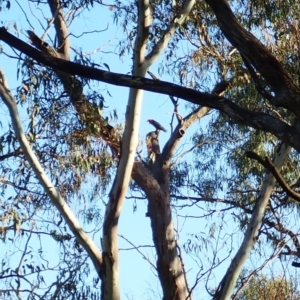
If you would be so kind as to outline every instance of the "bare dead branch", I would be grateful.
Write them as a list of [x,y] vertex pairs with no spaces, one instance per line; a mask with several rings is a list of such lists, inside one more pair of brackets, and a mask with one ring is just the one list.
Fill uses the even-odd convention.
[[68,36],[74,36],[75,38],[79,38],[87,34],[95,33],[99,33],[104,32],[108,29],[108,23],[106,27],[106,28],[101,30],[85,31],[78,35],[72,34],[74,33],[69,33]]

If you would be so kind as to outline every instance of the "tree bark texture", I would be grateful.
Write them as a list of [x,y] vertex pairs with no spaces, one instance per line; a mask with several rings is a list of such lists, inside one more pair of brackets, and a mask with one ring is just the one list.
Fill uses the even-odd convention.
[[[157,270],[163,291],[163,300],[177,300],[190,299],[184,273],[182,264],[177,253],[177,243],[175,235],[170,204],[170,198],[167,174],[163,178],[160,176],[155,177],[154,173],[151,172],[139,162],[136,162],[133,171],[132,177],[145,192],[149,200],[148,203],[148,215],[150,219],[153,236],[153,239],[157,254]],[[157,173],[161,173],[162,169],[157,166],[156,169]]]

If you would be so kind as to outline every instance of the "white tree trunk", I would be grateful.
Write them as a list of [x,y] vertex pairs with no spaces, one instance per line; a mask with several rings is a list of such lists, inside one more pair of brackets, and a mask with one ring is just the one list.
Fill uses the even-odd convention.
[[27,140],[23,130],[17,107],[16,102],[9,90],[2,70],[0,70],[0,96],[7,107],[9,111],[14,131],[22,149],[24,154],[35,174],[40,183],[43,187],[45,192],[49,197],[54,205],[59,211],[73,233],[79,243],[87,252],[92,260],[93,263],[98,274],[100,274],[102,261],[102,255],[94,241],[90,238],[82,228],[79,222],[66,202],[61,196],[46,174],[38,159]]
[[[220,284],[217,292],[214,299],[219,300],[229,300],[232,294],[236,284],[238,278],[241,272],[245,262],[249,256],[252,249],[257,241],[258,235],[258,231],[265,213],[266,208],[268,204],[270,196],[274,188],[276,181],[272,174],[268,173],[266,176],[259,195],[251,218],[249,223],[242,243],[239,249],[231,263],[224,277]],[[282,143],[278,151],[274,160],[274,165],[277,169],[281,168],[291,150],[291,147],[283,143]]]
[[[111,191],[105,215],[105,219],[103,227],[103,235],[102,244],[104,265],[102,271],[102,298],[106,300],[119,300],[120,296],[118,278],[119,274],[118,267],[118,222],[123,204],[130,180],[136,152],[138,144],[138,133],[139,129],[143,95],[144,91],[130,88],[128,103],[126,113],[126,122],[122,140],[121,155],[116,177]],[[195,0],[189,0],[185,1],[181,12],[175,17],[166,31],[162,38],[146,57],[146,50],[149,33],[149,29],[152,21],[152,14],[149,0],[138,0],[138,20],[137,35],[134,49],[133,70],[132,74],[135,76],[145,77],[148,68],[153,64],[163,51],[177,28],[185,19],[194,5]]]

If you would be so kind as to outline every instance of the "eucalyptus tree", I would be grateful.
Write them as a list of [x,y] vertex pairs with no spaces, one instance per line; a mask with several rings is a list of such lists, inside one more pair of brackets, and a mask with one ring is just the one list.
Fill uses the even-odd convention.
[[[148,210],[157,258],[156,268],[164,299],[190,299],[195,286],[205,279],[207,292],[215,299],[228,299],[239,292],[237,282],[244,264],[253,250],[263,252],[264,248],[271,249],[264,262],[242,278],[246,282],[270,260],[280,255],[299,256],[298,228],[292,229],[287,218],[297,207],[290,197],[299,202],[296,182],[299,145],[298,105],[299,97],[297,55],[298,44],[297,1],[288,3],[251,1],[230,1],[231,6],[224,0],[159,2],[149,1],[103,3],[99,1],[69,1],[49,0],[44,3],[39,1],[28,1],[37,5],[37,10],[48,11],[49,16],[39,22],[45,33],[41,37],[32,30],[25,31],[32,46],[8,32],[6,28],[0,28],[0,40],[19,51],[16,58],[10,53],[8,59],[18,58],[22,84],[15,97],[11,94],[2,72],[0,94],[10,113],[12,125],[2,137],[3,152],[1,169],[9,178],[3,178],[3,195],[7,196],[14,188],[15,194],[3,205],[2,222],[6,222],[1,232],[5,240],[10,231],[28,233],[19,267],[9,275],[10,268],[3,268],[2,276],[7,286],[6,293],[14,292],[17,298],[24,293],[30,298],[71,298],[90,297],[108,299],[120,299],[118,275],[118,222],[129,183],[132,177],[131,191],[139,191],[148,200]],[[194,208],[209,210],[208,214],[197,213],[200,219],[223,211],[226,215],[230,210],[244,237],[223,278],[217,286],[208,285],[214,270],[220,265],[220,258],[216,257],[218,242],[224,229],[222,224],[211,264],[206,271],[201,271],[190,289],[173,223],[172,209],[185,209],[182,199]],[[114,18],[127,34],[120,44],[120,56],[128,52],[133,57],[131,75],[111,73],[107,62],[100,67],[75,48],[75,56],[71,55],[70,33],[68,27],[90,9],[94,9],[109,5]],[[172,120],[172,132],[164,147],[159,147],[159,129],[147,135],[148,158],[142,158],[137,150],[143,89],[168,95],[174,108]],[[50,236],[62,245],[63,255],[56,281],[44,290],[38,290],[44,281],[40,267],[24,263],[32,234]],[[86,220],[98,218],[102,230],[101,248],[83,229],[70,202],[83,197],[87,182],[96,182],[92,195],[108,187],[112,181],[104,215],[99,214],[95,207],[84,212]],[[104,97],[91,88],[92,80],[130,87],[125,127],[112,126],[105,112]],[[186,153],[175,155],[179,144],[192,125],[205,117],[209,120],[207,126],[199,126],[193,134],[193,145],[187,153],[195,153],[193,162],[184,161]],[[83,273],[82,268],[90,258],[94,268],[94,288],[101,280],[101,291],[80,288],[79,284],[81,276],[89,276],[91,269]],[[50,232],[37,232],[31,227],[42,211],[51,216]],[[162,81],[149,71],[151,79],[145,79],[148,70],[160,56],[164,57],[158,68],[161,77],[168,73],[178,85]],[[18,111],[25,104],[28,108],[28,131],[23,130]],[[185,100],[191,103],[188,112],[182,112],[180,105]],[[190,254],[193,250],[191,239],[182,247]],[[283,179],[279,171],[287,159]],[[187,46],[188,53],[181,52],[179,46]],[[37,284],[31,282],[32,275],[36,275]],[[63,221],[70,230],[60,228]],[[21,289],[26,281],[30,288]],[[49,198],[57,209],[54,213]],[[201,250],[198,254],[200,258],[205,254]],[[271,242],[270,248],[264,237]],[[3,3],[10,7],[9,0]],[[203,247],[196,244],[195,250]],[[14,286],[11,279],[16,279]]]

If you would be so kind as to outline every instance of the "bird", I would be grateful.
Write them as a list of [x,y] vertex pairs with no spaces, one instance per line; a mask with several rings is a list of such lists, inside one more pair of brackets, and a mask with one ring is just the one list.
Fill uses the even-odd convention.
[[161,131],[167,132],[167,130],[158,122],[152,119],[150,119],[146,120],[158,130],[163,130]]
[[158,139],[158,135],[157,131],[152,131],[154,132],[149,132],[146,136],[146,144],[149,156],[152,153],[156,154],[160,154],[160,148]]
[[157,156],[161,154],[160,149],[158,138],[159,132],[158,128],[156,131],[149,132],[146,136],[146,144],[148,153],[148,157],[149,163],[152,163],[152,165],[155,161]]

